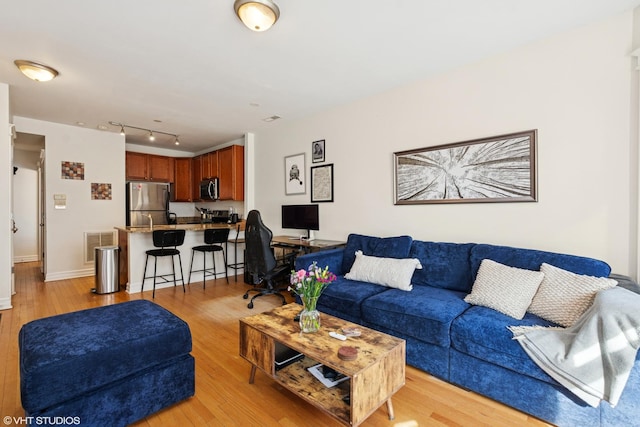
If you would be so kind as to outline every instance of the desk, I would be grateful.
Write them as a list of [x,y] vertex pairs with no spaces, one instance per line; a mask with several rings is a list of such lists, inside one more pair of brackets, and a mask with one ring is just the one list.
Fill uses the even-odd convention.
[[[280,235],[272,237],[271,246],[274,250],[274,254],[279,262],[285,262],[288,254],[294,253],[293,258],[291,261],[293,269],[293,262],[298,255],[325,250],[339,248],[345,246],[346,242],[342,241],[324,240],[319,239],[303,240],[289,236]],[[244,276],[244,280],[246,284],[252,285],[253,283],[250,276],[245,269]],[[275,249],[281,250],[281,253],[276,252]]]
[[314,239],[308,240],[303,240],[289,236],[274,236],[272,239],[272,246],[284,249],[294,249],[304,253],[309,253],[324,250],[340,248],[346,245],[346,242],[341,241]]

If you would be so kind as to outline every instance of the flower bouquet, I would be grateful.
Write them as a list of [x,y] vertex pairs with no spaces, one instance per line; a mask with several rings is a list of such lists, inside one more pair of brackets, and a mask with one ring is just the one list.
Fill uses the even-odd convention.
[[316,332],[320,327],[320,315],[316,308],[318,299],[326,287],[332,282],[336,280],[336,275],[328,270],[328,266],[323,269],[317,266],[315,260],[307,270],[302,269],[291,273],[289,290],[300,296],[304,306],[303,310],[300,315],[300,324],[302,332]]

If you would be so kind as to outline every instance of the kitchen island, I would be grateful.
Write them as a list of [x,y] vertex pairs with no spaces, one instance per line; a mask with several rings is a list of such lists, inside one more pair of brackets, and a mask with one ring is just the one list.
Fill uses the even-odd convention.
[[[152,236],[152,232],[156,230],[177,230],[182,229],[186,231],[184,244],[178,248],[181,253],[182,268],[185,284],[187,284],[191,259],[191,247],[204,244],[204,230],[214,228],[230,228],[229,240],[234,238],[239,224],[215,223],[198,224],[156,225],[152,227],[114,227],[118,232],[118,244],[120,248],[119,261],[119,282],[121,287],[125,286],[126,291],[130,293],[141,291],[146,256],[146,251],[154,248]],[[168,274],[172,273],[171,264],[171,257],[158,258],[157,275]],[[216,260],[216,265],[219,278],[224,277],[223,258],[218,253]],[[194,270],[201,270],[203,265],[202,256],[197,254],[194,263]],[[194,272],[191,277],[191,282],[203,282],[203,272]],[[173,286],[173,281],[165,282],[161,279],[156,282],[156,289]],[[145,290],[153,290],[153,279],[146,279]],[[151,276],[153,272],[153,259],[151,257],[147,271],[147,276]],[[183,285],[179,280],[180,268],[176,265],[177,285]],[[243,259],[243,251],[238,249],[238,263]],[[228,268],[228,275],[236,275],[236,271]],[[210,257],[207,261],[207,265],[211,266]],[[227,248],[225,244],[225,253],[228,257]],[[233,253],[233,245],[229,249]]]

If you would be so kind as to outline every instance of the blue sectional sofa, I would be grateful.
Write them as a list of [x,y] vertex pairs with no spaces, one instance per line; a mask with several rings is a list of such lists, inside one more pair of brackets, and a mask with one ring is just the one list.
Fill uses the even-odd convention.
[[[339,278],[323,292],[317,305],[320,311],[405,339],[407,347],[407,363],[442,379],[483,395],[546,421],[562,426],[607,426],[638,425],[640,417],[640,372],[637,359],[619,403],[612,409],[607,402],[593,408],[574,396],[537,366],[526,354],[507,327],[522,325],[554,325],[528,312],[521,321],[486,307],[469,304],[463,300],[471,290],[482,260],[489,259],[508,266],[537,271],[543,262],[582,275],[605,277],[610,276],[610,267],[603,261],[570,255],[518,248],[472,243],[465,244],[419,241],[407,236],[384,238],[351,234],[344,248],[302,255],[296,259],[296,269],[307,268],[315,260],[320,267],[328,266]],[[391,258],[418,258],[423,268],[415,271],[411,279],[412,290],[408,291],[345,278],[354,263],[356,250],[368,256]]]

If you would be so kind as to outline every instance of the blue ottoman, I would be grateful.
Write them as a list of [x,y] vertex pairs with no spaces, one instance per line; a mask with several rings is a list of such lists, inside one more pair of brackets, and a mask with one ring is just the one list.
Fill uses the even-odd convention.
[[194,360],[190,353],[192,347],[191,334],[187,323],[165,309],[147,300],[137,300],[35,320],[24,325],[19,334],[21,399],[27,416],[40,417],[40,425],[57,422],[55,417],[74,417],[74,424],[116,426],[124,426],[195,394]]

